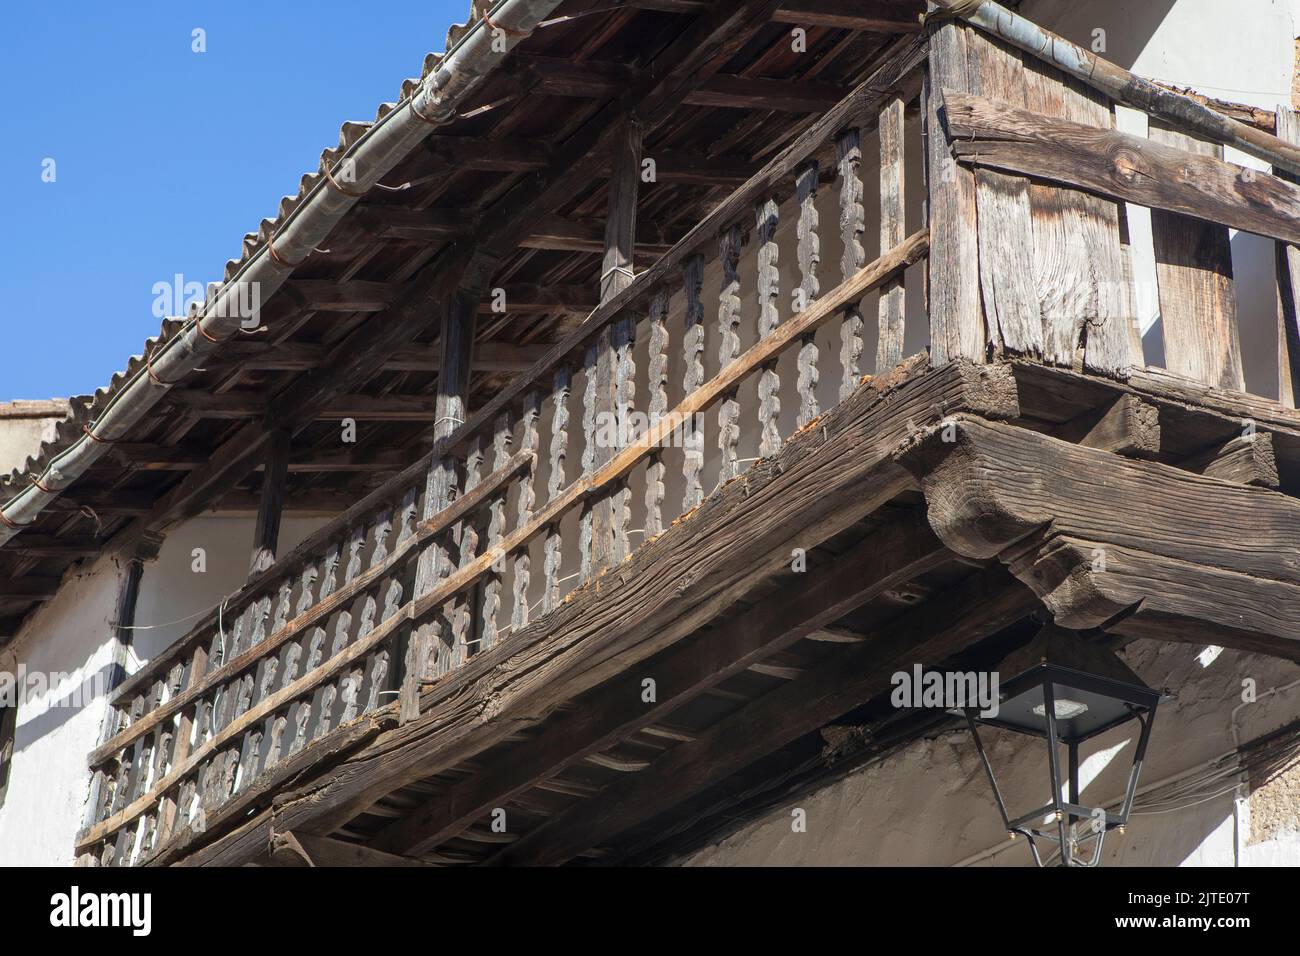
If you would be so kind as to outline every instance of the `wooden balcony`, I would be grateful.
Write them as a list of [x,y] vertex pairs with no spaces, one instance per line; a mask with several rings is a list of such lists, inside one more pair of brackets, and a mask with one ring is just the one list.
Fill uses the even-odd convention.
[[[898,44],[877,72],[785,149],[418,463],[324,527],[123,685],[114,697],[115,733],[93,753],[92,817],[77,843],[86,864],[174,863],[221,841],[202,862],[252,860],[285,827],[415,861],[475,862],[488,856],[436,852],[511,790],[498,766],[474,766],[476,756],[558,718],[566,757],[513,750],[519,780],[548,779],[557,768],[647,727],[664,742],[697,748],[607,768],[626,774],[667,759],[681,781],[755,758],[800,698],[815,695],[811,719],[828,719],[877,693],[882,667],[923,654],[937,660],[1043,606],[1068,626],[1096,627],[1144,597],[1103,588],[1072,604],[1081,553],[1105,531],[1069,510],[1076,469],[1113,465],[1116,513],[1131,506],[1123,481],[1187,476],[1189,511],[1213,522],[1217,508],[1280,528],[1296,519],[1289,498],[1217,500],[1218,482],[1292,490],[1300,469],[1300,419],[1284,403],[1244,392],[1227,230],[1244,229],[1278,240],[1281,287],[1291,291],[1300,193],[1283,175],[1242,170],[1188,133],[1155,127],[1146,141],[1114,130],[1111,101],[967,24],[950,22]],[[675,705],[814,635],[834,646],[841,615],[942,567],[944,600],[887,623],[882,645],[841,634],[850,656],[823,668],[768,661],[767,674],[791,689],[747,729],[761,741],[751,751],[667,727],[655,707],[633,718],[615,698],[565,711],[708,624],[715,643],[667,658]],[[1146,369],[1135,320],[1125,202],[1151,207],[1167,370]],[[615,831],[614,788],[589,813],[572,809],[547,844],[524,835],[497,862],[560,862]],[[797,600],[755,597],[751,588],[792,563],[791,541],[817,549],[856,528],[856,550]],[[1198,606],[1188,614],[1237,631],[1237,645],[1279,653],[1299,626],[1289,589],[1280,601],[1282,628]],[[987,475],[1018,489],[1015,461],[1057,478],[976,515]],[[1171,549],[1110,538],[1119,567],[1137,566],[1144,548],[1190,565],[1210,543]],[[1286,400],[1296,351],[1294,296],[1286,290],[1279,360]],[[1125,612],[1132,633],[1154,633],[1183,618],[1161,607],[1150,616]],[[925,188],[905,179],[908,156],[924,160]],[[839,684],[849,663],[865,668],[862,683]],[[575,818],[591,826],[586,841],[571,837]],[[1239,442],[1242,417],[1260,444]],[[1279,566],[1277,587],[1300,586]],[[1248,572],[1224,556],[1222,573]],[[869,204],[880,227],[866,236]],[[1057,538],[1034,538],[1052,520]]]

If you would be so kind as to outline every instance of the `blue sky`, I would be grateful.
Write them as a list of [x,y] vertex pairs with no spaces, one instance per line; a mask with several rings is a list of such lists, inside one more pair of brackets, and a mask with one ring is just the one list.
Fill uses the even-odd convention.
[[[0,329],[0,401],[82,394],[102,386],[160,325],[153,314],[154,284],[181,272],[187,281],[218,281],[227,260],[237,256],[243,235],[275,212],[281,195],[296,192],[300,175],[317,167],[321,150],[335,144],[343,120],[372,120],[378,103],[396,98],[402,78],[417,75],[425,52],[442,49],[448,24],[466,19],[470,0],[370,3],[333,0],[51,2],[7,4],[0,45],[5,147],[0,153],[3,223],[0,233]],[[206,31],[206,53],[192,52],[192,30]],[[46,159],[54,159],[54,182],[41,180]]]

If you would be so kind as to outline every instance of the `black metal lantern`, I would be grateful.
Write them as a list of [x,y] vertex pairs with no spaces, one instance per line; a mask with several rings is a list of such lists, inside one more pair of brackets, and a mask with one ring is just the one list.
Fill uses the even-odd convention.
[[[1016,675],[1001,683],[997,715],[983,716],[973,707],[963,709],[1008,833],[1025,835],[1036,865],[1044,865],[1036,841],[1043,838],[1060,846],[1061,866],[1095,866],[1099,862],[1106,832],[1123,827],[1131,811],[1156,709],[1163,694],[1145,685],[1116,655],[1076,634],[1048,625],[1026,646],[1008,656],[998,668],[999,673]],[[1053,802],[1011,819],[979,734],[980,723],[1043,738],[1047,741]],[[1123,803],[1117,813],[1082,805],[1079,799],[1079,745],[1130,720],[1137,720],[1141,728]],[[1059,748],[1066,747],[1068,799],[1063,798]],[[1079,851],[1094,840],[1091,857],[1085,858]],[[1046,817],[1047,823],[1033,824]]]

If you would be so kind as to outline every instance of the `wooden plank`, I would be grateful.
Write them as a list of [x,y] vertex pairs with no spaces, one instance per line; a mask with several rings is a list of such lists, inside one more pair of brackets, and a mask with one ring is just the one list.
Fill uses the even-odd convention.
[[[1291,242],[1277,242],[1276,247],[1276,272],[1279,304],[1278,353],[1279,399],[1284,406],[1294,408],[1300,395],[1300,247]],[[1300,144],[1300,116],[1293,110],[1285,106],[1279,106],[1276,112],[1277,136],[1285,141]],[[1296,180],[1290,174],[1275,167],[1274,174],[1292,183]]]
[[934,248],[928,262],[929,280],[930,355],[934,364],[941,366],[959,357],[978,362],[985,359],[987,338],[981,302],[975,180],[972,171],[954,161],[945,132],[953,136],[944,90],[969,92],[966,39],[969,29],[963,24],[944,21],[931,33],[925,104],[927,167],[928,223]]
[[[679,644],[642,673],[620,677],[601,689],[598,697],[557,715],[542,731],[540,737],[516,759],[489,764],[385,828],[369,843],[376,848],[413,855],[436,847],[539,779],[557,774],[569,764],[606,749],[637,730],[651,724],[706,689],[738,673],[884,592],[948,560],[948,555],[917,513],[907,512],[792,588],[783,590],[711,629],[704,640]],[[644,675],[653,677],[662,692],[648,706],[637,691]]]
[[[925,374],[921,355],[882,380],[863,387],[848,401],[827,412],[820,428],[796,434],[775,458],[754,463],[742,483],[732,483],[651,542],[642,545],[618,574],[604,576],[599,587],[580,589],[549,618],[534,623],[431,688],[419,720],[383,734],[306,787],[276,810],[277,826],[325,831],[341,824],[391,790],[469,758],[567,700],[684,637],[732,603],[761,574],[786,565],[792,541],[816,542],[870,511],[897,491],[889,452],[918,428],[936,421],[940,409],[978,408],[1003,417],[1018,413],[1006,368],[954,364]],[[235,863],[264,849],[271,814],[265,812],[254,826],[192,858],[193,863]],[[238,826],[249,804],[232,801],[219,826]],[[176,842],[158,862],[175,862],[195,844]],[[475,701],[491,698],[495,706],[484,711]],[[696,548],[703,535],[716,547]],[[684,579],[694,582],[685,592],[679,586]]]
[[286,429],[276,429],[267,445],[262,488],[255,528],[253,549],[248,576],[250,580],[259,576],[274,564],[278,546],[283,502],[286,491],[291,433]]
[[1012,624],[1038,605],[1032,594],[1000,567],[976,574],[939,597],[910,610],[874,631],[867,642],[823,662],[798,679],[758,698],[704,730],[693,742],[680,744],[658,757],[644,773],[630,775],[605,787],[597,797],[581,801],[523,835],[488,861],[495,865],[557,865],[662,812],[769,753],[835,719],[847,711],[889,691],[892,674],[919,661],[934,666],[978,640]]
[[[1216,386],[1245,390],[1233,281],[1231,248],[1227,226],[1161,210],[1152,210],[1151,218],[1166,365],[1172,371]],[[1149,133],[1151,140],[1192,153],[1222,159],[1222,149],[1152,122]]]
[[[891,99],[880,112],[878,127],[880,162],[880,250],[890,250],[904,239],[906,222],[905,209],[904,115],[905,104],[901,95]],[[875,370],[881,374],[897,365],[904,356],[904,328],[905,287],[900,277],[881,287],[878,306],[878,343]],[[853,159],[857,130],[851,141],[842,140],[840,174],[845,180],[842,186],[841,228],[846,257],[841,269],[847,266],[849,259],[859,259],[855,267],[860,267],[862,253],[857,238],[861,231],[861,211],[860,185],[856,207],[852,191],[857,182],[858,164]],[[850,387],[850,376],[846,375],[840,394]],[[845,344],[844,349],[850,358],[854,349],[852,344]],[[855,316],[846,316],[846,323],[854,321]],[[846,366],[855,364],[851,357]]]
[[[982,303],[990,341],[996,351],[1036,357],[1043,355],[1044,333],[1037,292],[1033,285],[1034,233],[1030,207],[1030,188],[1028,179],[987,168],[976,168],[974,172],[978,235],[978,260]],[[965,38],[967,54],[967,84],[971,94],[1023,107],[1025,102],[1025,74],[1019,53],[975,30],[967,30]]]
[[[1095,195],[1035,181],[1029,189],[1033,217],[1035,279],[1044,326],[1044,359],[1053,364],[1071,368],[1081,342],[1085,368],[1113,376],[1133,364],[1141,364],[1140,336],[1135,352],[1131,337],[1136,328],[1130,304],[1133,296],[1131,268],[1121,234],[1121,208],[1114,202]],[[1115,121],[1107,100],[1071,78],[1033,59],[1025,64],[1025,106],[1029,111],[1111,130]]]
[[1300,188],[1263,171],[1250,171],[1217,158],[1167,146],[1149,139],[1050,117],[949,90],[943,95],[954,152],[963,164],[988,166],[1046,179],[1157,209],[1175,212],[1272,238],[1300,242]]

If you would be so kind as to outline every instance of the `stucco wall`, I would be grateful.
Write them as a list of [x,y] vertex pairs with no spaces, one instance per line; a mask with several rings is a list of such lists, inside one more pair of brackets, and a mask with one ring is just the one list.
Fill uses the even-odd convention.
[[[969,733],[963,729],[919,740],[893,756],[780,807],[681,861],[685,865],[1032,865],[1023,840],[1008,841]],[[1300,679],[1300,666],[1272,658],[1224,651],[1206,667],[1198,659],[1201,647],[1138,642],[1125,652],[1126,660],[1149,685],[1174,689],[1177,698],[1159,707],[1141,780],[1144,789],[1199,766],[1300,717],[1300,685],[1268,694]],[[1251,793],[1249,783],[1239,793],[1250,801],[1234,817],[1235,778],[1176,800],[1140,799],[1124,835],[1110,834],[1103,865],[1229,865],[1300,864],[1300,826],[1295,813],[1295,770]],[[1007,733],[995,733],[984,739],[1012,816],[1048,802],[1046,750],[1041,741]],[[1091,807],[1121,796],[1135,745],[1133,724],[1090,742],[1081,755],[1082,801]],[[1243,679],[1253,679],[1257,701],[1242,706]],[[806,831],[794,832],[792,810],[805,810]]]
[[[12,672],[21,662],[29,673],[67,672],[48,693],[19,702],[13,763],[6,797],[0,809],[0,865],[71,865],[74,837],[83,822],[90,777],[85,755],[99,743],[105,711],[103,685],[91,678],[107,679],[112,653],[110,637],[122,572],[114,557],[103,556],[68,573],[57,595],[29,617],[15,641],[0,656],[0,670]],[[205,612],[242,585],[247,576],[253,529],[251,519],[197,518],[174,531],[142,576],[128,670],[133,671],[189,629],[196,613]],[[319,519],[284,519],[281,530],[281,549],[291,548],[323,522]],[[197,546],[206,549],[206,572],[194,572],[192,553]],[[92,691],[77,701],[72,692],[80,686]]]

